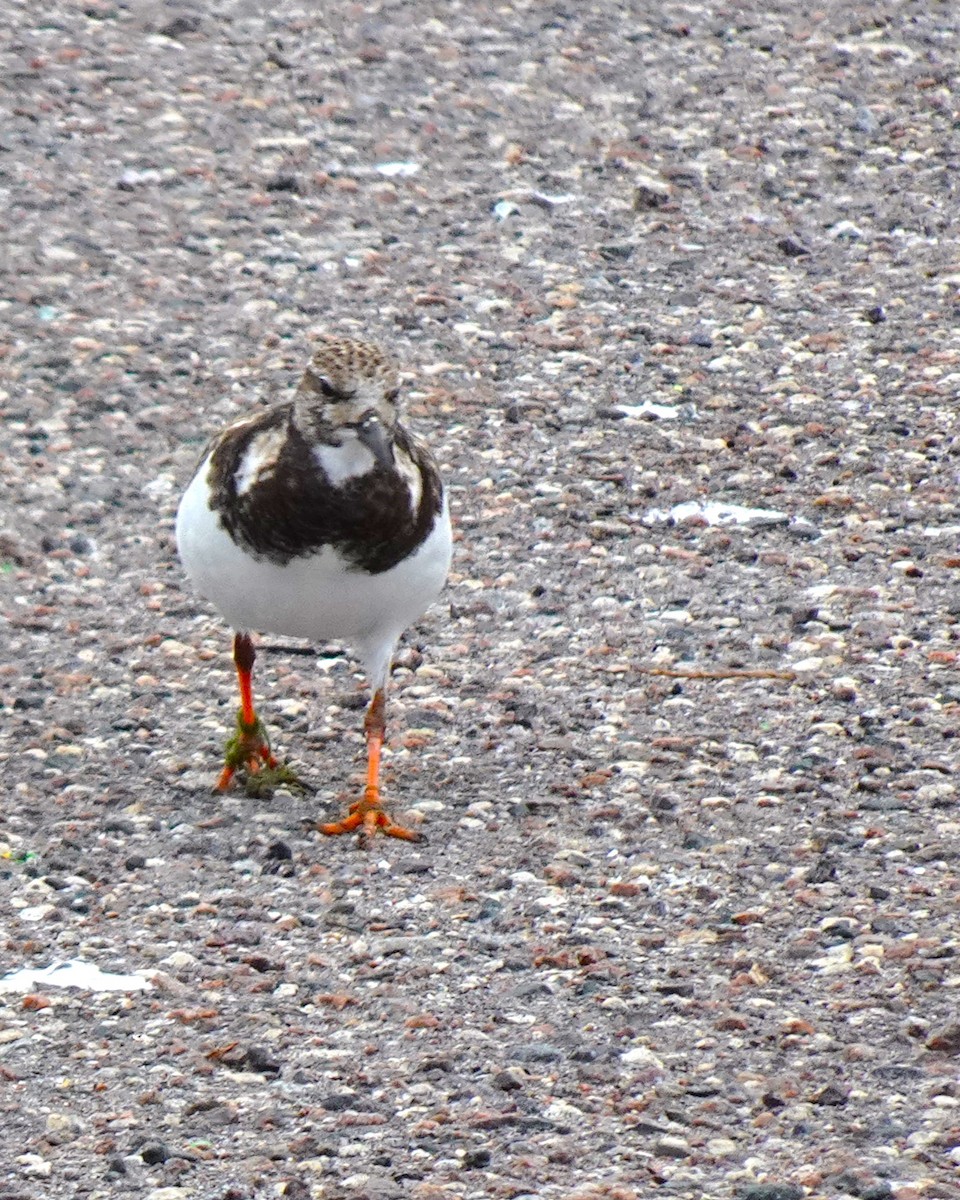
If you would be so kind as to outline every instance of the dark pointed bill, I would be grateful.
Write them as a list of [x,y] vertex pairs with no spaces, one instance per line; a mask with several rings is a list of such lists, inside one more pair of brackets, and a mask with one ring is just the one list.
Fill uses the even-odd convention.
[[381,466],[388,469],[392,467],[394,463],[392,445],[392,439],[380,420],[375,414],[371,414],[357,426],[357,436],[362,445],[371,451],[377,463]]

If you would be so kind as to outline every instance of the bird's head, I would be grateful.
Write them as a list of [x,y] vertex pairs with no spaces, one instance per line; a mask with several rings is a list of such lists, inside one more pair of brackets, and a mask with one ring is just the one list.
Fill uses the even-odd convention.
[[396,362],[371,342],[332,335],[322,335],[294,396],[293,422],[307,438],[342,446],[353,438],[368,448],[380,465],[389,466],[393,463],[392,448],[394,431],[399,417],[399,376]]

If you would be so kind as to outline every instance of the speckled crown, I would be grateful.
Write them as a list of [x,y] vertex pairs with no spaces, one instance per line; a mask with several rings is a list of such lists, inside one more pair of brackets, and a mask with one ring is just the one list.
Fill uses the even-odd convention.
[[[325,334],[319,336],[317,346],[307,367],[300,385],[301,390],[326,392],[330,390],[342,396],[350,396],[365,381],[377,382],[385,393],[397,388],[399,382],[398,365],[390,355],[371,342],[340,336]],[[322,379],[327,387],[319,386]]]

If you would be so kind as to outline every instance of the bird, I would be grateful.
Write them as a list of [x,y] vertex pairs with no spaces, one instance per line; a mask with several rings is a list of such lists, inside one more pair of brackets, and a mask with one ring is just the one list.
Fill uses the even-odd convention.
[[448,502],[437,463],[428,446],[403,425],[399,365],[392,354],[368,340],[325,332],[317,337],[313,352],[292,396],[226,425],[208,444],[180,502],[176,519],[176,542],[183,569],[196,591],[216,608],[233,631],[233,655],[241,703],[215,790],[226,791],[234,780],[299,783],[296,776],[276,758],[254,702],[253,672],[256,655],[253,635],[265,633],[348,645],[362,663],[371,695],[364,719],[367,753],[365,788],[342,820],[316,825],[327,836],[357,831],[359,844],[367,847],[377,832],[408,841],[422,841],[422,835],[397,823],[382,804],[379,764],[385,735],[388,680],[398,639],[440,595],[451,565],[452,537]]

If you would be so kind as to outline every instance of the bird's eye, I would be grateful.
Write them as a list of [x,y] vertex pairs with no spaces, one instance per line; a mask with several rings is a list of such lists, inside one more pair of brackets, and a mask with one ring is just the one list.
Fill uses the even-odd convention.
[[385,393],[385,399],[391,403],[396,401],[399,395],[399,388],[393,388]]
[[322,376],[316,376],[316,380],[322,395],[328,398],[335,398],[341,395],[328,379]]

